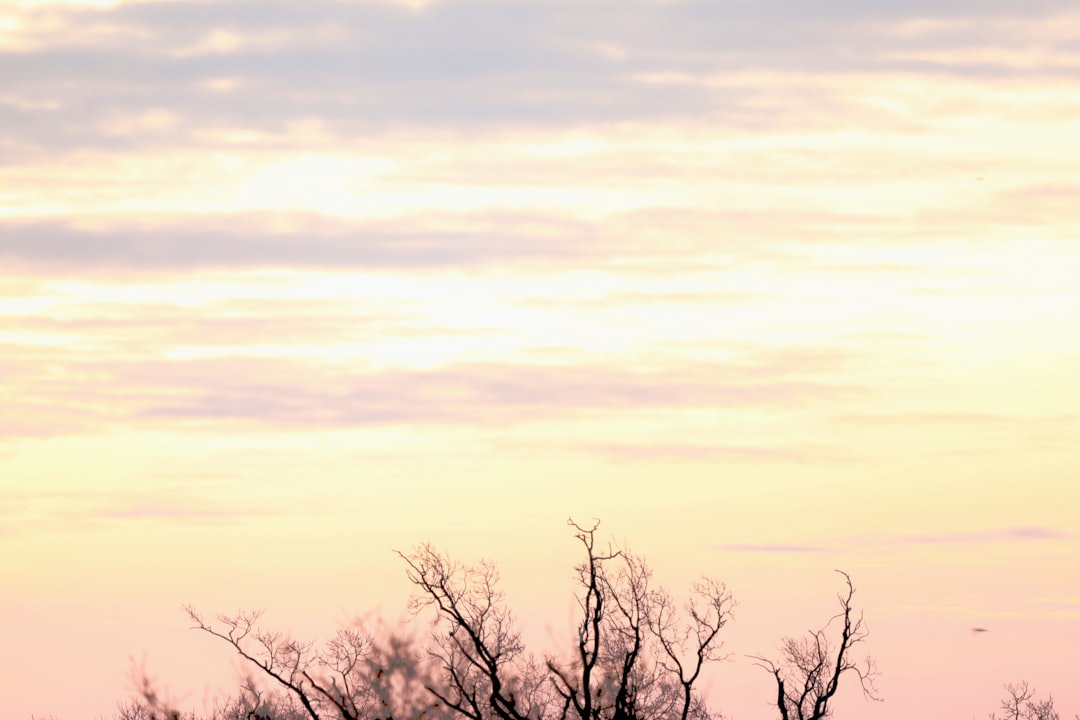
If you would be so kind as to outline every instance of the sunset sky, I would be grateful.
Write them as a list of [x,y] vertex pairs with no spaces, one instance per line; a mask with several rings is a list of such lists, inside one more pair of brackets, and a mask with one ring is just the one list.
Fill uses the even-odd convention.
[[268,625],[314,639],[369,611],[398,619],[411,592],[397,550],[429,541],[464,561],[493,558],[536,652],[552,652],[571,627],[572,566],[580,554],[565,519],[602,519],[601,536],[628,543],[676,594],[702,572],[726,582],[739,604],[725,637],[732,658],[708,678],[715,706],[736,720],[773,719],[771,678],[745,656],[774,653],[782,637],[820,626],[836,610],[837,567],[851,573],[881,674],[879,704],[844,689],[837,717],[883,720],[984,717],[999,704],[1003,683],[1027,680],[1069,716],[1080,711],[1080,378],[1080,12],[1067,0],[351,0],[164,2],[0,0],[0,643],[0,720],[98,718],[129,695],[131,664],[143,664],[186,710],[235,687],[238,668],[227,647],[189,629],[182,603],[213,613],[266,607]]

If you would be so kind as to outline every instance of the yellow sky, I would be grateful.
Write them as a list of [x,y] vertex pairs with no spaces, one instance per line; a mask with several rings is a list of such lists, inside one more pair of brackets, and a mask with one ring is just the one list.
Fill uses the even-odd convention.
[[868,5],[849,16],[825,5],[764,2],[725,7],[688,3],[439,2],[409,9],[390,3],[228,3],[6,3],[0,10],[0,483],[0,634],[7,644],[0,718],[104,716],[127,691],[129,659],[141,657],[176,695],[195,705],[235,677],[224,650],[189,632],[178,606],[188,601],[210,612],[265,606],[279,626],[317,634],[375,607],[396,618],[410,592],[395,550],[429,540],[462,559],[495,558],[531,632],[565,623],[574,546],[564,519],[602,517],[603,529],[642,552],[674,587],[706,572],[728,582],[740,604],[728,643],[736,658],[712,679],[719,708],[735,718],[768,717],[769,677],[742,659],[829,617],[839,567],[852,573],[870,628],[885,704],[844,697],[843,712],[871,720],[991,712],[1004,682],[1028,679],[1071,713],[1080,705],[1067,660],[1080,630],[1080,577],[1069,571],[1080,542],[1073,498],[1077,472],[1080,262],[1075,12],[1049,1],[1022,17],[992,6],[976,13],[960,2]]

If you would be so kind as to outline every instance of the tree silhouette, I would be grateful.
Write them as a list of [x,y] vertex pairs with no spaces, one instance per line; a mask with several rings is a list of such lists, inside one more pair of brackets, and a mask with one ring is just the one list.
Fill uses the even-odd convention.
[[[758,666],[774,675],[777,689],[776,704],[782,720],[821,720],[830,717],[832,709],[830,704],[838,690],[841,677],[847,673],[856,674],[865,698],[878,700],[873,680],[877,674],[873,661],[868,657],[860,664],[851,659],[852,648],[865,640],[868,634],[861,611],[856,617],[852,604],[854,589],[849,574],[837,570],[845,579],[847,593],[838,595],[842,610],[819,630],[811,631],[804,638],[785,638],[781,645],[781,659],[778,663],[761,656],[752,656]],[[830,626],[839,620],[841,625],[839,641],[833,650],[827,634]]]
[[255,678],[249,676],[243,688],[243,696],[252,708],[252,720],[262,720],[263,714],[270,720],[301,717],[317,720],[332,718],[336,720],[418,720],[431,712],[435,706],[425,689],[432,681],[425,675],[428,665],[414,638],[391,632],[388,637],[378,637],[357,627],[340,628],[336,635],[320,647],[311,642],[299,642],[280,633],[262,630],[257,626],[262,612],[241,612],[235,615],[219,615],[217,626],[207,622],[197,610],[187,605],[185,610],[197,629],[225,641],[252,667],[258,668],[260,676],[273,681],[291,702],[283,702],[281,695],[271,695],[273,703],[263,697],[263,691]]
[[[1060,720],[1060,713],[1055,709],[1053,697],[1049,696],[1043,700],[1036,699],[1034,691],[1026,681],[1015,684],[1008,684],[1004,686],[1008,696],[1001,703],[1000,708],[1001,714],[992,713],[989,720]],[[1075,716],[1080,719],[1080,715]]]
[[[249,672],[237,698],[215,708],[210,720],[447,720],[455,716],[469,720],[721,720],[721,714],[707,706],[698,687],[705,665],[725,659],[720,633],[732,617],[734,601],[724,584],[705,577],[692,584],[683,603],[655,584],[648,563],[626,547],[597,541],[598,521],[585,525],[567,521],[583,555],[575,567],[577,615],[567,647],[560,653],[540,655],[528,652],[499,584],[498,568],[489,560],[466,566],[426,543],[407,554],[396,550],[415,589],[409,605],[413,615],[433,611],[431,634],[425,644],[405,632],[370,633],[358,625],[341,629],[321,646],[260,628],[261,612],[241,612],[207,621],[193,606],[184,607],[195,629],[223,641],[242,657]],[[801,639],[785,638],[777,663],[758,655],[752,658],[775,677],[780,720],[825,720],[843,675],[854,672],[866,697],[875,699],[873,662],[853,662],[851,649],[867,637],[861,614],[853,610],[854,586],[843,572],[848,592],[837,595],[843,609],[822,628]],[[157,696],[144,674],[137,701],[121,708],[121,720],[166,720],[175,712]],[[1055,715],[1013,715],[1009,720],[1059,720]],[[836,647],[829,643],[830,627],[839,620],[840,628]],[[1026,687],[1016,706],[1029,702]]]
[[652,574],[643,559],[618,546],[598,547],[596,540],[598,522],[588,527],[568,521],[586,556],[575,568],[578,585],[577,602],[580,611],[572,649],[565,657],[548,656],[541,661],[526,653],[511,612],[506,608],[494,565],[486,561],[474,566],[463,566],[426,544],[408,554],[398,553],[406,563],[409,580],[418,588],[411,605],[415,612],[432,607],[436,613],[435,655],[442,668],[442,684],[428,689],[450,709],[469,720],[681,720],[711,717],[694,688],[704,663],[720,659],[718,633],[729,619],[733,601],[722,583],[706,579],[692,586],[691,599],[680,613],[668,592],[651,587]]

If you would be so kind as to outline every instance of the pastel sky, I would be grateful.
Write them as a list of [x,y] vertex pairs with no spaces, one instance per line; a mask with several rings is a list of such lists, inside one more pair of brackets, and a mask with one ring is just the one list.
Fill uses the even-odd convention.
[[602,531],[640,551],[675,592],[703,572],[726,582],[739,603],[726,640],[733,659],[708,678],[715,706],[737,720],[770,719],[771,679],[744,656],[775,651],[782,637],[820,625],[834,610],[838,567],[851,573],[867,621],[883,704],[843,691],[838,716],[877,720],[986,716],[1001,700],[1003,683],[1026,679],[1069,714],[1080,711],[1076,650],[1080,640],[1080,182],[1080,12],[1065,0],[549,0],[100,2],[0,2],[0,653],[0,720],[106,717],[129,692],[131,662],[144,664],[188,708],[232,687],[238,667],[224,647],[188,629],[181,603],[215,612],[266,607],[269,625],[315,638],[370,610],[398,618],[410,592],[397,550],[429,541],[463,560],[497,560],[510,598],[540,653],[569,630],[575,543],[564,520],[602,518]]

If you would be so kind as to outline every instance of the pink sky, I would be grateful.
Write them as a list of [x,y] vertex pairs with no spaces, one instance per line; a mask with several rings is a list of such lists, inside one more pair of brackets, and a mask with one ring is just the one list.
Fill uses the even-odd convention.
[[370,610],[398,618],[410,591],[397,550],[429,541],[467,562],[487,556],[501,564],[508,595],[540,650],[566,625],[576,547],[564,520],[601,517],[603,530],[643,554],[674,592],[703,572],[726,582],[739,604],[725,639],[734,659],[709,678],[716,707],[737,720],[770,719],[771,678],[746,659],[822,622],[834,611],[838,567],[853,575],[885,701],[867,704],[849,687],[837,715],[872,720],[984,716],[998,706],[1004,683],[1027,680],[1068,716],[1080,711],[1075,652],[1080,639],[1080,529],[1075,502],[1080,453],[1080,282],[1080,93],[1079,16],[1068,2],[907,2],[438,0],[434,2],[16,2],[0,6],[0,638],[0,720],[106,717],[130,691],[130,662],[143,662],[177,698],[196,708],[237,677],[228,649],[190,631],[180,606],[189,602],[209,613],[266,607],[269,625],[317,637]]

